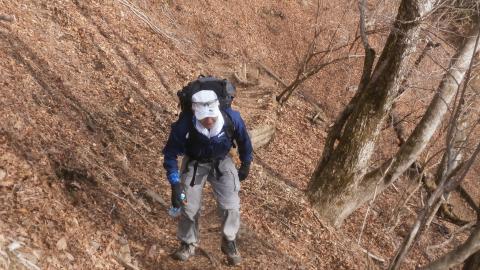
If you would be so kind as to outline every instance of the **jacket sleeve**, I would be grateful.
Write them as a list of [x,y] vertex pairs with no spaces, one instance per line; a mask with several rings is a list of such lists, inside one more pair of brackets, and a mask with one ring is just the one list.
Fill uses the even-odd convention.
[[237,143],[238,147],[238,151],[240,158],[241,162],[246,164],[250,164],[253,159],[253,149],[250,137],[247,131],[246,125],[241,117],[239,112],[230,109],[229,111],[228,111],[231,117],[235,127],[234,138]]
[[167,176],[174,172],[178,172],[178,164],[177,159],[179,155],[185,154],[185,147],[187,138],[187,134],[189,130],[189,119],[188,115],[183,115],[181,114],[178,120],[173,125],[172,123],[170,134],[167,142],[162,152],[164,156],[163,166],[166,170]]

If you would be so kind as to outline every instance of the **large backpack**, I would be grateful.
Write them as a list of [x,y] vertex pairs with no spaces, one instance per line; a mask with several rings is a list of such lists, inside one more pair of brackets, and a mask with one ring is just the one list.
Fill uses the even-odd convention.
[[196,80],[192,81],[183,87],[183,89],[177,92],[182,112],[192,112],[192,104],[191,100],[193,95],[201,90],[213,90],[216,94],[218,98],[220,105],[220,110],[224,110],[231,107],[231,104],[236,92],[235,87],[228,80],[216,78],[216,77],[200,75]]
[[195,80],[190,82],[179,91],[177,93],[179,100],[180,106],[183,113],[188,112],[192,113],[192,103],[191,99],[194,94],[202,90],[212,90],[216,93],[220,106],[220,110],[224,118],[227,128],[227,136],[231,139],[235,148],[235,144],[233,142],[234,126],[232,120],[229,115],[225,111],[225,109],[230,108],[236,91],[235,86],[226,79],[221,79],[211,76],[207,76],[201,75]]

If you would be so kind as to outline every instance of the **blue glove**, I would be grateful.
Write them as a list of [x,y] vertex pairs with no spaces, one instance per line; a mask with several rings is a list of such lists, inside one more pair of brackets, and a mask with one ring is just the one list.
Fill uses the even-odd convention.
[[178,172],[179,171],[175,171],[170,173],[167,175],[167,178],[169,182],[172,186],[175,185],[179,184],[180,182],[180,176]]
[[180,183],[180,177],[178,171],[170,172],[167,176],[168,180],[171,185],[171,192],[172,190],[171,196],[171,200],[173,208],[179,209],[182,205],[182,200],[183,202],[182,194],[184,197]]

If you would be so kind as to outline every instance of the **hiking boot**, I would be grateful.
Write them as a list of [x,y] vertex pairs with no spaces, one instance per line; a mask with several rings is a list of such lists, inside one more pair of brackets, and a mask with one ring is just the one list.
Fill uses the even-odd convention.
[[223,237],[222,242],[221,249],[223,253],[227,255],[227,260],[230,265],[239,265],[241,262],[241,258],[239,250],[238,252],[237,246],[235,240],[231,241],[229,241],[224,238]]
[[176,250],[174,254],[172,255],[174,259],[182,261],[185,261],[195,254],[195,246],[192,244],[188,244],[182,241],[180,247]]

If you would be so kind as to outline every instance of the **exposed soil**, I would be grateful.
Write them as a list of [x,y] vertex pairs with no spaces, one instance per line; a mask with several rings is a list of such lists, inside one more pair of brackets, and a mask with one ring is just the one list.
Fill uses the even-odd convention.
[[[176,221],[168,216],[165,206],[152,200],[145,192],[151,189],[168,203],[170,190],[162,166],[161,150],[178,113],[176,91],[200,74],[212,74],[234,80],[232,73],[246,74],[245,80],[259,83],[245,88],[239,85],[234,107],[240,110],[249,128],[270,124],[276,124],[276,134],[268,145],[256,151],[252,173],[242,187],[242,226],[238,242],[244,259],[241,269],[377,269],[386,265],[407,232],[426,194],[421,187],[404,207],[399,207],[416,185],[412,179],[399,181],[375,200],[363,225],[368,205],[354,213],[340,229],[335,229],[316,217],[303,193],[319,159],[329,125],[353,94],[361,72],[362,60],[356,58],[327,68],[301,87],[322,106],[327,119],[316,123],[309,120],[317,113],[303,95],[296,94],[280,109],[273,98],[283,89],[258,63],[266,65],[288,83],[294,77],[297,65],[312,35],[316,8],[316,1],[222,1],[218,0],[188,1],[116,0],[50,1],[0,1],[0,13],[16,16],[13,22],[0,21],[0,261],[0,268],[24,269],[124,269],[126,263],[142,269],[227,269],[226,260],[220,250],[219,226],[210,189],[206,193],[202,219],[201,248],[196,257],[184,264],[169,258],[178,244],[175,237]],[[438,217],[403,264],[406,270],[427,263],[466,239],[467,233],[458,234],[449,244],[436,248],[427,248],[445,242],[458,227]],[[325,37],[318,42],[327,47],[333,33],[340,44],[355,38],[358,16],[352,1],[338,3],[321,3],[320,24]],[[419,95],[426,99],[433,93],[426,91],[405,97],[399,111],[405,116],[410,105],[418,109],[408,117],[411,128],[422,112]],[[386,127],[376,160],[383,159],[394,151],[397,143],[392,131]],[[477,201],[480,196],[477,166],[465,185]],[[455,207],[464,219],[473,219],[473,213],[460,198],[454,197]],[[393,18],[395,4],[378,7],[386,24]],[[383,44],[387,32],[372,37],[371,43],[378,48]],[[359,43],[352,48],[352,53],[364,53]],[[421,87],[435,87],[435,82],[424,82]],[[386,262],[367,256],[367,250]]]

